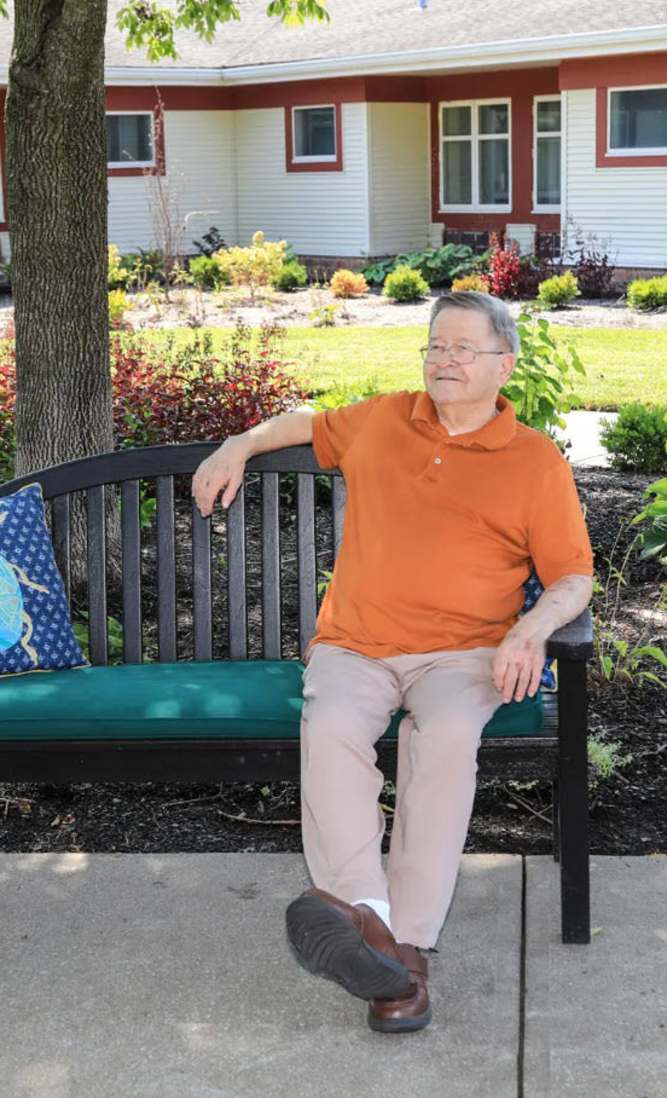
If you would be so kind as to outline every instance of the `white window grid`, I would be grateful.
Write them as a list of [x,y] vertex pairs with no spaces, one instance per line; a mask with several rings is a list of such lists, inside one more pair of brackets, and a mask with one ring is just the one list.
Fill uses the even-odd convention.
[[661,146],[634,148],[611,148],[610,140],[611,136],[611,97],[614,92],[662,89],[667,90],[667,84],[650,84],[646,85],[615,86],[607,88],[607,117],[606,150],[606,157],[622,156],[624,157],[637,156],[667,155],[667,146]]
[[[563,110],[562,99],[560,95],[546,94],[533,97],[533,178],[532,213],[561,213],[561,203],[555,204],[539,204],[537,200],[537,169],[538,165],[537,152],[537,145],[538,139],[558,138],[561,142],[561,152],[562,150],[562,142]],[[559,102],[561,106],[561,128],[557,131],[538,131],[537,125],[538,121],[538,109],[537,104],[541,102]],[[562,172],[561,174],[561,188],[562,186]]]
[[[338,153],[337,145],[336,122],[336,104],[329,103],[321,104],[301,105],[291,108],[292,142],[292,163],[307,163],[336,162]],[[315,109],[325,109],[327,108],[332,109],[334,113],[334,153],[325,155],[299,156],[295,155],[296,145],[296,134],[295,119],[296,111],[310,110]]]
[[[148,115],[150,119],[150,135],[151,145],[154,151],[155,149],[154,115],[152,111],[135,110],[131,111],[122,111],[106,110],[105,115],[126,116]],[[150,160],[143,161],[135,160],[107,161],[107,168],[132,168],[151,167],[156,166],[155,156]]]
[[[511,212],[513,183],[512,174],[512,134],[511,101],[510,97],[494,97],[485,99],[440,101],[438,105],[439,147],[439,212],[447,213],[466,212]],[[479,192],[479,141],[505,139],[508,144],[508,186],[509,202],[505,204],[480,204],[478,200]],[[471,185],[473,200],[471,204],[443,204],[443,187],[444,177],[443,146],[445,141],[463,141],[468,140],[472,145],[471,162]],[[479,134],[478,129],[478,106],[491,104],[506,104],[508,108],[508,134]],[[471,106],[471,134],[444,136],[443,131],[443,108]]]

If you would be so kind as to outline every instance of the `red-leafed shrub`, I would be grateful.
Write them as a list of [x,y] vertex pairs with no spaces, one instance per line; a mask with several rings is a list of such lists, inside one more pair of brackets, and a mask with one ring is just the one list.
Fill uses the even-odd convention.
[[7,343],[0,353],[0,480],[5,481],[14,478],[15,458],[15,411],[16,389],[15,356],[13,343]]
[[[110,334],[110,352],[113,398],[114,449],[123,449],[159,444],[210,440],[221,444],[227,436],[238,434],[264,420],[299,407],[308,397],[308,391],[286,372],[281,343],[285,331],[274,326],[263,325],[255,342],[250,328],[239,323],[221,357],[213,355],[211,333],[196,334],[190,343],[175,349],[173,335],[163,346],[152,345],[137,335]],[[5,480],[13,477],[15,446],[14,423],[15,387],[14,344],[7,342],[0,354],[0,473]]]
[[213,356],[211,333],[196,334],[192,342],[180,348],[173,348],[173,336],[160,351],[153,349],[136,337],[111,336],[111,360],[113,387],[114,438],[117,448],[206,440],[221,442],[228,436],[238,434],[266,419],[296,408],[307,399],[308,393],[284,368],[286,364],[282,357],[282,330],[266,324],[260,329],[258,346],[252,347],[252,329],[239,323],[222,357]]
[[522,270],[520,257],[516,243],[512,241],[509,248],[502,247],[497,233],[490,233],[490,244],[492,251],[489,262],[489,270],[491,282],[491,292],[498,297],[506,297],[517,298],[520,294]]

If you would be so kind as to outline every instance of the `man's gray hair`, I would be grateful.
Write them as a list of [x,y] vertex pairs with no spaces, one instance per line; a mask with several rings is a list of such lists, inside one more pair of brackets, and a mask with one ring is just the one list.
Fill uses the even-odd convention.
[[515,322],[506,304],[500,299],[490,294],[473,291],[447,291],[437,298],[432,308],[429,325],[429,338],[434,321],[441,311],[448,307],[453,307],[477,311],[486,315],[494,332],[514,355],[518,355],[520,348],[520,339]]

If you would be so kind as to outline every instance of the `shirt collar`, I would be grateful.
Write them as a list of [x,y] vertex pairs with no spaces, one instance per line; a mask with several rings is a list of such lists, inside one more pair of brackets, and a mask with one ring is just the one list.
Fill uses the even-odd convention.
[[450,435],[446,428],[440,421],[432,398],[426,390],[417,392],[410,418],[412,420],[422,420],[444,432],[450,444],[468,447],[478,447],[489,450],[499,449],[507,445],[516,434],[516,416],[513,404],[508,398],[501,394],[497,396],[496,404],[499,414],[480,428],[460,435]]

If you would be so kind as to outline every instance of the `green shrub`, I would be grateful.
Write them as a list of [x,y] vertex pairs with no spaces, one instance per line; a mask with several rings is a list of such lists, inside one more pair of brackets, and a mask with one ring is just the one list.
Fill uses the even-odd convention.
[[630,526],[649,520],[649,525],[640,533],[639,542],[641,551],[639,559],[647,559],[655,556],[663,567],[667,567],[667,478],[662,478],[647,487],[643,493],[645,497],[650,496],[655,496],[631,521]]
[[386,296],[396,301],[412,301],[427,295],[429,291],[429,285],[422,277],[418,271],[406,266],[400,266],[387,275],[382,292]]
[[337,384],[322,390],[314,390],[310,395],[309,403],[318,411],[322,411],[336,408],[367,399],[383,393],[378,376],[374,375],[360,382],[348,384]]
[[603,420],[599,440],[612,456],[611,464],[614,469],[649,474],[664,472],[667,468],[667,407],[633,402],[622,407],[616,421]]
[[517,319],[517,329],[521,343],[520,349],[514,369],[502,391],[514,405],[517,418],[526,425],[547,434],[562,448],[555,431],[556,427],[564,428],[566,424],[561,414],[570,410],[572,400],[577,396],[574,391],[575,373],[585,377],[586,371],[573,344],[557,342],[550,331],[549,323],[545,318],[536,319],[522,312]]
[[291,260],[290,262],[284,263],[273,278],[271,284],[277,291],[288,292],[293,291],[307,284],[307,268],[295,260]]
[[383,285],[387,276],[399,267],[408,267],[417,271],[430,286],[450,285],[453,279],[467,274],[477,269],[478,262],[471,249],[466,245],[457,245],[449,243],[440,247],[399,254],[394,258],[370,265],[362,269],[362,273],[370,285]]
[[205,255],[200,255],[189,260],[189,272],[193,279],[195,285],[201,289],[218,290],[221,286],[229,284],[229,279],[226,273],[213,258]]
[[555,308],[565,306],[577,296],[580,296],[577,280],[570,270],[562,275],[557,275],[546,279],[539,284],[537,297],[541,305],[546,308]]
[[649,279],[636,279],[629,284],[627,291],[627,299],[630,307],[639,310],[647,310],[667,307],[667,274]]

